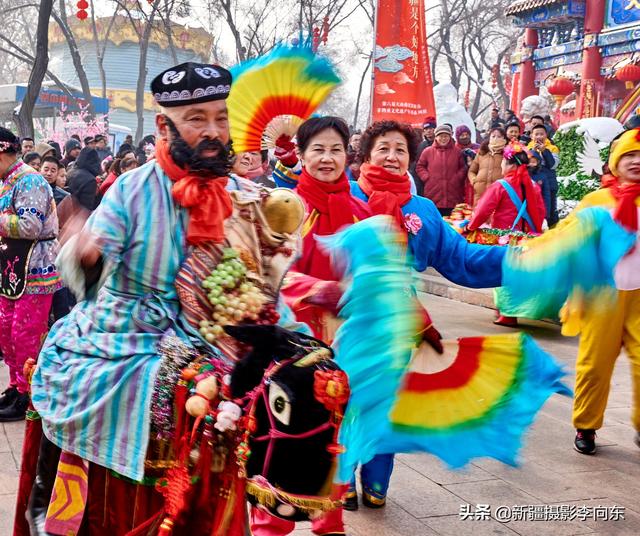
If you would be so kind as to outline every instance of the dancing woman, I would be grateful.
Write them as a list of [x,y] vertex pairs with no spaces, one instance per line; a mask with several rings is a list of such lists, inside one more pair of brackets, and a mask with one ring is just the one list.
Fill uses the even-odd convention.
[[[470,244],[444,221],[433,202],[429,199],[411,194],[408,170],[410,165],[416,158],[417,144],[412,127],[391,120],[373,123],[363,134],[361,144],[363,163],[358,181],[352,183],[352,194],[367,203],[372,213],[391,215],[406,233],[409,251],[414,260],[414,269],[421,272],[431,266],[452,282],[465,286],[477,288],[501,286],[501,265],[505,248],[494,248]],[[384,506],[393,466],[393,454],[379,455],[363,466],[361,472],[363,504],[370,507]],[[425,311],[424,326],[420,337],[442,353],[441,336],[430,321]],[[346,509],[357,509],[357,494],[354,480],[347,495]]]

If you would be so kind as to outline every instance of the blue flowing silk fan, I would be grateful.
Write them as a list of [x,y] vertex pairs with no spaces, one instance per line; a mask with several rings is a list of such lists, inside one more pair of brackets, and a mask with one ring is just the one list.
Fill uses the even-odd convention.
[[330,252],[335,266],[341,269],[349,286],[343,297],[341,313],[344,322],[338,331],[334,345],[337,362],[349,376],[351,395],[338,438],[347,450],[339,459],[337,482],[348,482],[358,464],[367,463],[375,454],[418,451],[434,454],[452,467],[461,467],[474,457],[488,456],[513,465],[524,433],[547,398],[554,393],[571,394],[561,382],[564,372],[530,337],[522,334],[462,338],[455,341],[445,341],[445,353],[439,357],[424,344],[415,353],[414,338],[418,328],[418,305],[412,290],[412,270],[409,264],[404,241],[388,217],[375,217],[353,225],[331,237],[318,238]]
[[579,211],[558,227],[528,242],[521,248],[510,248],[503,262],[503,287],[506,292],[505,299],[510,310],[517,308],[521,317],[536,318],[556,315],[567,299],[573,296],[605,308],[615,296],[614,267],[635,243],[636,235],[626,230],[614,220],[608,210],[600,207],[590,207]]
[[378,451],[378,445],[388,426],[390,412],[411,356],[413,338],[418,330],[418,304],[411,296],[412,275],[406,251],[406,242],[390,217],[378,216],[360,222],[333,236],[317,238],[330,252],[334,265],[344,272],[344,277],[350,284],[343,297],[343,305],[340,315],[344,322],[337,332],[333,346],[336,352],[336,361],[349,377],[351,394],[340,432],[340,443],[346,447],[346,452],[339,457],[338,482],[348,482],[357,465],[369,461]]

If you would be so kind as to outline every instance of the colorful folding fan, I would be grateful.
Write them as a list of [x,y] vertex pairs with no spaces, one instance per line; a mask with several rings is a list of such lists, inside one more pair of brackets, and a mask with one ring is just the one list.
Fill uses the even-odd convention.
[[281,45],[266,55],[240,64],[232,68],[233,82],[227,104],[229,111],[231,134],[236,152],[254,151],[275,146],[275,140],[282,134],[292,135],[300,124],[314,113],[340,81],[329,61],[313,52],[310,46],[298,46],[294,47]]
[[[554,316],[568,299],[567,308],[580,308],[587,304],[607,309],[615,298],[614,269],[618,262],[633,246],[636,240],[635,233],[630,232],[614,221],[609,211],[601,207],[590,207],[575,212],[557,227],[526,243],[523,248],[509,248],[503,263],[503,288],[498,294],[498,306],[511,315],[516,310],[521,317],[536,318]],[[572,322],[564,322],[563,335],[577,335],[578,329]]]
[[474,457],[491,457],[514,466],[523,433],[532,423],[535,415],[549,396],[556,392],[571,396],[571,391],[560,382],[565,372],[527,334],[512,334],[465,338],[444,342],[445,353],[439,356],[426,342],[415,352],[390,415],[390,429],[379,445],[379,452],[403,452],[419,450],[434,454],[452,467],[462,467]]
[[348,483],[356,466],[369,460],[377,453],[378,443],[385,432],[385,424],[411,355],[414,334],[418,331],[419,320],[417,302],[409,298],[412,276],[407,260],[406,243],[390,217],[377,216],[353,225],[337,235],[318,238],[331,253],[332,261],[351,283],[343,297],[343,305],[340,315],[345,321],[338,330],[332,346],[336,352],[336,361],[349,377],[351,396],[341,427],[339,441],[346,446],[346,452],[339,457],[338,480]]
[[412,277],[406,254],[392,230],[379,216],[362,221],[331,237],[322,238],[336,265],[342,267],[350,285],[343,298],[341,316],[344,320],[333,345],[338,363],[349,376],[351,395],[340,432],[340,441],[347,451],[339,457],[338,482],[348,482],[357,464],[369,461],[375,454],[417,451],[431,452],[453,467],[460,467],[475,457],[488,456],[513,465],[523,434],[546,399],[553,393],[571,394],[561,382],[564,371],[525,334],[467,338],[445,343],[446,352],[440,356],[424,343],[415,351],[412,342],[417,330],[417,310],[411,289]]

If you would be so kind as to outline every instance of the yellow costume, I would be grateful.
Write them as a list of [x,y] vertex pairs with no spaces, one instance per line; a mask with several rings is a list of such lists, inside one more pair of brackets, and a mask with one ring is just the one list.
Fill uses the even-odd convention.
[[[605,310],[601,308],[565,308],[563,333],[571,335],[580,333],[579,349],[576,364],[576,380],[573,419],[574,427],[578,429],[601,429],[608,396],[613,369],[621,348],[625,348],[631,362],[634,402],[632,417],[632,424],[636,430],[640,432],[640,288],[627,290],[618,290],[615,305]],[[609,189],[601,189],[586,196],[578,207],[575,212],[587,207],[600,206],[614,210],[616,201]],[[622,262],[626,263],[633,259],[625,258]],[[640,262],[635,269],[640,273]],[[640,197],[635,204],[640,207]],[[567,220],[576,216],[572,214]]]
[[[594,303],[584,307],[579,303],[568,303],[563,310],[563,333],[570,335],[580,334],[579,349],[576,364],[576,381],[573,414],[573,424],[576,429],[596,430],[602,427],[614,365],[623,347],[626,351],[631,363],[632,381],[634,397],[632,415],[632,424],[636,431],[640,431],[640,244],[636,243],[637,247],[620,260],[616,266],[615,275],[617,294],[611,307],[603,308]],[[637,130],[625,132],[612,146],[609,165],[613,175],[618,176],[618,163],[623,155],[640,150]],[[615,211],[618,202],[611,188],[603,188],[586,196],[574,212],[559,227],[569,224],[577,212],[588,207],[600,206]],[[634,201],[640,211],[640,195]]]

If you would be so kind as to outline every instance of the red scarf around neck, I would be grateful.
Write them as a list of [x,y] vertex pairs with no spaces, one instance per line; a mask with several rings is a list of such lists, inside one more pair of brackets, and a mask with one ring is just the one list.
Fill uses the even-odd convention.
[[617,201],[617,205],[613,215],[615,221],[632,231],[638,231],[638,218],[636,200],[640,195],[640,183],[621,183],[618,177],[611,175],[603,177],[603,186],[610,189],[611,193]]
[[360,176],[357,182],[360,187],[368,197],[368,204],[374,214],[391,215],[396,221],[404,231],[404,219],[401,207],[411,200],[410,177],[406,174],[402,175],[391,173],[382,167],[364,163],[360,169]]
[[174,183],[172,190],[172,197],[181,206],[187,209],[190,217],[187,233],[187,241],[194,246],[207,241],[221,243],[224,239],[224,222],[232,213],[232,201],[226,189],[228,177],[215,177],[207,178],[193,174],[177,165],[170,155],[168,143],[163,139],[158,139],[155,151],[155,156],[160,166]]
[[354,215],[351,203],[350,184],[344,172],[336,181],[329,183],[320,181],[311,176],[303,166],[296,191],[319,215],[313,231],[317,234],[322,235],[335,234],[342,226],[354,224]]
[[344,172],[338,180],[332,183],[321,182],[314,178],[303,168],[296,191],[304,200],[307,205],[309,214],[303,229],[303,254],[293,269],[310,276],[325,280],[340,280],[339,276],[335,274],[328,253],[316,242],[316,236],[325,236],[334,234],[344,226],[353,224],[357,217],[363,216],[353,212],[357,209],[355,200],[350,193],[350,184]]
[[524,187],[525,200],[527,201],[527,212],[536,228],[532,231],[539,233],[542,232],[542,226],[546,212],[546,208],[540,202],[540,197],[537,195],[535,186],[530,176],[526,165],[520,165],[515,170],[508,173],[504,177],[514,188],[518,194],[522,194],[522,187]]

